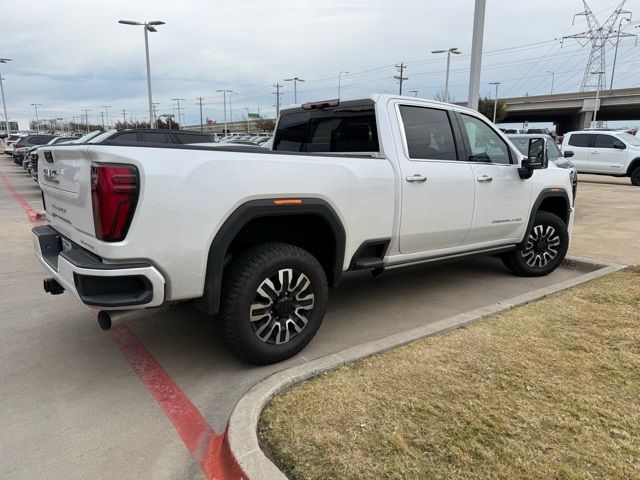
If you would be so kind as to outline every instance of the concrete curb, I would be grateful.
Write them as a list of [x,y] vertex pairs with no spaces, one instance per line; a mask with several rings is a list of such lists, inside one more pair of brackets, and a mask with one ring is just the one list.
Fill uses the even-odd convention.
[[271,398],[292,385],[343,365],[416,341],[425,337],[457,328],[503,311],[541,299],[549,295],[624,268],[626,266],[579,257],[573,257],[565,259],[565,267],[589,271],[574,278],[496,303],[370,342],[293,367],[274,374],[257,384],[242,397],[235,407],[229,420],[227,432],[230,450],[249,479],[274,480],[287,480],[286,476],[264,455],[258,443],[257,430],[260,416],[262,411]]

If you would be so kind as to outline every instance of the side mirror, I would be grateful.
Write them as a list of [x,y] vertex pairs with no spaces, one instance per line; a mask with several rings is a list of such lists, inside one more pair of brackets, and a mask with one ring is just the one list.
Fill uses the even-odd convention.
[[522,179],[527,179],[531,177],[534,170],[540,169],[544,169],[548,167],[548,159],[546,139],[542,138],[530,138],[528,146],[528,155],[526,159],[522,160],[521,167],[517,170]]
[[572,151],[565,151],[563,155],[566,158],[570,158],[574,156],[574,152]]
[[626,145],[621,141],[617,140],[615,140],[613,144],[613,148],[616,149],[620,149],[622,150],[626,149]]

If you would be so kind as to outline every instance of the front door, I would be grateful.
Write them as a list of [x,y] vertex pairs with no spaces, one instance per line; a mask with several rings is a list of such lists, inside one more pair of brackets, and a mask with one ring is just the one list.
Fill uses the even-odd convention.
[[601,134],[595,134],[595,141],[589,156],[589,170],[595,173],[621,174],[625,173],[626,145],[620,140],[614,136],[609,134]]
[[398,105],[398,111],[404,141],[400,155],[402,201],[400,229],[400,251],[404,254],[427,252],[459,246],[467,235],[472,221],[474,198],[474,180],[470,164],[459,161],[459,152],[463,148],[454,139],[451,122],[455,120],[446,109],[428,108],[409,104]]
[[477,117],[465,114],[460,115],[463,132],[475,183],[475,205],[471,230],[464,241],[465,245],[474,245],[489,244],[493,245],[513,243],[518,240],[527,223],[531,200],[531,181],[521,179],[518,173],[518,166],[515,155],[509,146],[489,124]]

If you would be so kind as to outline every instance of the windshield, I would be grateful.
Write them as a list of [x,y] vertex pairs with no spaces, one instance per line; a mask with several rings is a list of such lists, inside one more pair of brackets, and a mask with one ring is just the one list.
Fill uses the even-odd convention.
[[626,143],[627,143],[633,146],[640,147],[640,139],[628,133],[624,132],[618,134],[618,137]]
[[67,143],[74,144],[82,144],[102,133],[100,130],[98,130],[86,134],[83,136],[73,141]]

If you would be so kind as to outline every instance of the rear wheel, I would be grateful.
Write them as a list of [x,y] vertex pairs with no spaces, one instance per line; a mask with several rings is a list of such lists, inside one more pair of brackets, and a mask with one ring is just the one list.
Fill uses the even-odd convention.
[[219,321],[224,339],[234,353],[246,361],[257,364],[268,364],[284,360],[298,353],[311,341],[322,323],[327,302],[328,290],[325,274],[319,262],[308,252],[292,245],[281,243],[263,243],[250,248],[237,257],[224,275],[221,310]]
[[536,212],[534,223],[522,249],[515,250],[502,255],[503,263],[515,274],[521,276],[544,276],[554,271],[564,259],[568,248],[569,238],[566,224],[556,215],[545,211]]
[[636,186],[640,186],[640,165],[639,165],[633,169],[630,176],[632,185]]

